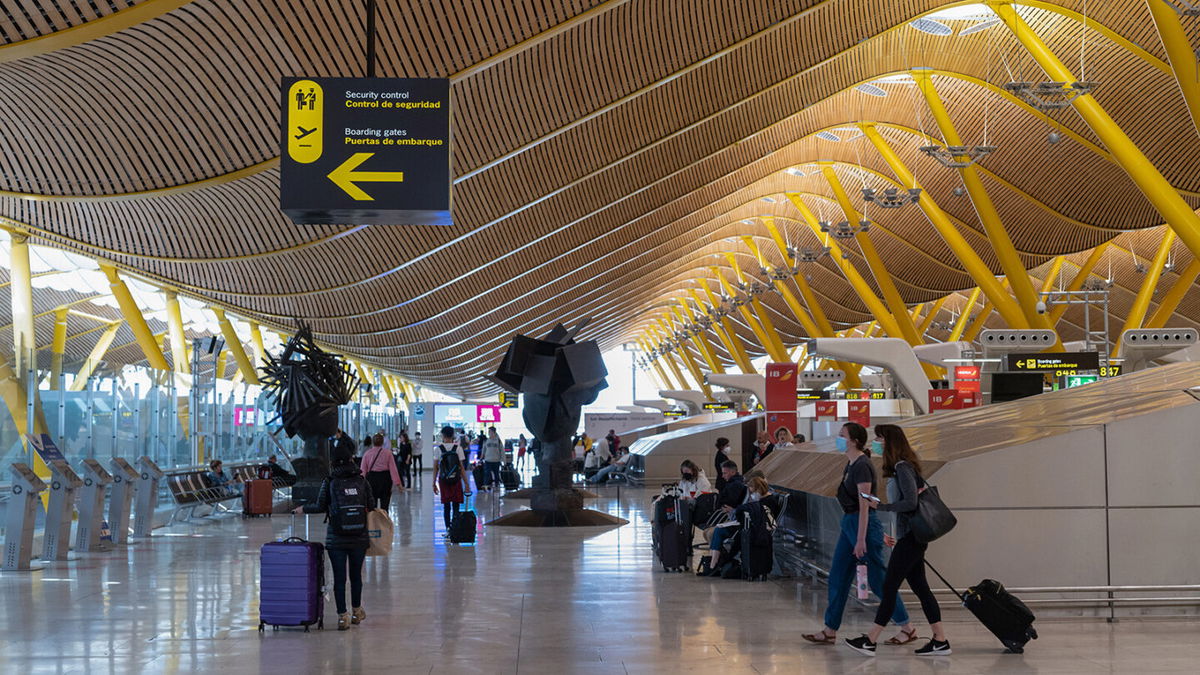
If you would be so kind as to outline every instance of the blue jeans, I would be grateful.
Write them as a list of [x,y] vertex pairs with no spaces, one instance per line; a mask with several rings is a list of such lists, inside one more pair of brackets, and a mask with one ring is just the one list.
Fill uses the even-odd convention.
[[485,482],[488,486],[501,484],[500,470],[501,462],[484,461],[485,473]]
[[[855,513],[843,515],[839,535],[829,573],[828,604],[825,616],[825,625],[834,631],[839,630],[850,589],[855,582],[857,561],[853,553],[857,538],[859,515]],[[881,597],[886,567],[883,557],[883,528],[877,516],[873,511],[869,516],[866,538],[866,557],[868,568],[868,584],[877,597]],[[898,599],[891,618],[894,623],[901,626],[909,623],[909,617],[902,601]]]
[[713,551],[721,551],[726,540],[739,531],[739,528],[735,526],[729,527],[716,527],[713,531],[710,542],[709,549]]
[[600,469],[593,477],[584,482],[593,483],[599,483],[606,482],[612,473],[624,473],[625,466],[614,463]]

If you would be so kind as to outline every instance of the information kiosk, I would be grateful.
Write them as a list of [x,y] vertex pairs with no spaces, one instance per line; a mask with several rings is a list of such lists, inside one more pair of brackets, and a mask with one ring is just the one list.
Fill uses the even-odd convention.
[[106,487],[113,479],[97,460],[89,458],[82,461],[83,483],[79,500],[79,523],[77,528],[75,551],[80,552],[100,552],[109,550],[109,544],[101,539],[104,500]]
[[139,476],[137,480],[133,534],[133,538],[147,538],[151,536],[158,495],[159,483],[165,474],[153,460],[147,456],[143,456],[138,459]]
[[24,463],[14,463],[11,467],[11,497],[7,504],[6,531],[3,563],[1,569],[5,571],[26,571],[31,569],[30,560],[32,555],[33,533],[36,521],[38,494],[46,489],[46,484]]
[[110,460],[113,482],[109,507],[109,524],[114,544],[124,544],[128,542],[129,536],[129,526],[135,486],[140,474],[123,458],[114,457]]
[[69,561],[70,537],[76,492],[83,485],[83,481],[65,460],[52,460],[48,463],[51,471],[50,493],[44,533],[42,559],[49,561]]

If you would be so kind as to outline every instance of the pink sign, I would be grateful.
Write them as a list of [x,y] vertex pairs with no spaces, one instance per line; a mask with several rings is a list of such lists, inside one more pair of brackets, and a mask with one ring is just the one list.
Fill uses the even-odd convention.
[[478,405],[476,408],[476,421],[479,423],[494,424],[500,422],[500,412],[501,406],[497,405]]

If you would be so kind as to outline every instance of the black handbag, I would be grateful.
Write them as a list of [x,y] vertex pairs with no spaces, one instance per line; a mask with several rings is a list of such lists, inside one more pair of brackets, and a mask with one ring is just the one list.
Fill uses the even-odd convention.
[[937,487],[927,484],[925,489],[918,496],[918,508],[910,520],[909,527],[917,541],[923,543],[929,543],[943,536],[952,530],[957,524],[956,518],[940,497]]

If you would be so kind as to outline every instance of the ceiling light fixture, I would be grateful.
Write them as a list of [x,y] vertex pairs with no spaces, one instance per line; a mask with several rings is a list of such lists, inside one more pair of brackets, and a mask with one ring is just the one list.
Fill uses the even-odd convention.
[[1049,112],[1069,107],[1077,97],[1090,94],[1098,87],[1100,83],[1089,81],[1077,81],[1073,83],[1045,81],[1047,82],[1011,82],[1004,84],[1002,88],[1021,99],[1041,112]]
[[1182,16],[1189,17],[1196,17],[1200,16],[1200,2],[1194,3],[1187,0],[1163,0],[1166,4]]
[[931,157],[947,168],[967,168],[977,163],[985,157],[995,152],[997,148],[989,145],[965,146],[950,146],[931,145],[920,147],[920,151]]
[[911,188],[902,194],[898,188],[886,188],[881,196],[872,188],[863,188],[862,193],[865,202],[872,203],[884,209],[897,209],[918,203],[922,192],[921,188]]
[[867,83],[857,85],[856,90],[865,94],[876,97],[886,97],[889,95],[887,91],[873,84]]

